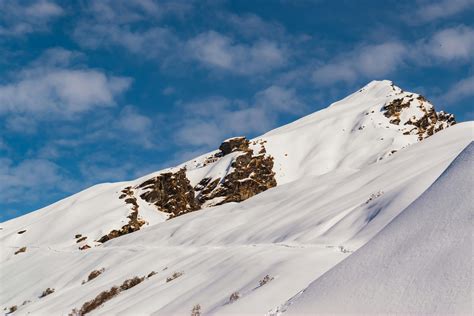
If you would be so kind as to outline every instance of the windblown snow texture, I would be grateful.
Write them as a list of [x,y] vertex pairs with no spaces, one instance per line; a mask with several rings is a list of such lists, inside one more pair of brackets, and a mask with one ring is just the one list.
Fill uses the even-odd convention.
[[468,315],[472,315],[472,221],[474,213],[474,199],[472,192],[474,185],[474,145],[472,142],[426,191],[362,248],[309,285],[300,296],[288,303],[288,315],[314,314],[387,314]]

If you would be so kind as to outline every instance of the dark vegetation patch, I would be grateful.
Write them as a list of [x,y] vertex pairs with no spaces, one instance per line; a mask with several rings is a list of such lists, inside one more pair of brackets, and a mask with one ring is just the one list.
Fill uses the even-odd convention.
[[8,312],[8,314],[14,313],[18,308],[17,305],[12,305],[14,306],[9,307]]
[[263,279],[259,281],[259,285],[260,287],[266,284],[274,279],[274,278],[269,275],[266,275]]
[[22,247],[20,248],[16,251],[15,251],[14,255],[18,255],[17,254],[26,252],[27,248],[28,247]]
[[85,236],[78,238],[76,241],[76,243],[79,243],[87,239],[87,236]]
[[185,273],[182,272],[174,272],[171,276],[167,277],[166,280],[167,283],[172,281],[181,276]]
[[83,284],[92,280],[96,278],[104,272],[105,270],[104,268],[100,268],[102,269],[94,270],[88,275],[87,280],[85,280],[81,283]]
[[195,304],[197,305],[194,305],[191,311],[191,316],[200,316],[201,314],[201,308],[200,304]]
[[87,244],[84,245],[79,247],[79,250],[86,250],[91,248],[92,247]]
[[47,287],[49,288],[45,289],[39,297],[40,298],[42,298],[51,294],[55,292],[55,289],[53,288],[51,288]]
[[149,278],[157,274],[157,272],[153,271],[151,271],[147,276],[147,278]]
[[106,302],[112,299],[117,296],[120,292],[125,291],[139,284],[144,281],[145,277],[133,277],[133,278],[125,280],[122,284],[118,286],[114,286],[108,290],[104,291],[100,293],[93,299],[84,303],[80,309],[74,308],[70,314],[75,316],[84,315],[96,309],[102,305]]
[[237,291],[235,292],[234,292],[230,295],[229,299],[229,303],[232,303],[239,299],[241,297],[239,292]]

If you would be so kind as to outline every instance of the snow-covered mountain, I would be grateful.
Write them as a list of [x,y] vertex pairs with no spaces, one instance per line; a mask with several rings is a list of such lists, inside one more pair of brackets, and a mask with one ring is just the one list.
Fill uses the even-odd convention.
[[[0,306],[17,314],[102,314],[143,315],[266,314],[326,312],[394,312],[417,313],[472,312],[472,306],[463,303],[448,309],[445,304],[457,304],[460,300],[434,300],[435,295],[421,295],[423,286],[431,286],[428,274],[413,273],[426,263],[423,258],[436,258],[432,273],[442,273],[446,284],[434,278],[433,285],[459,284],[459,292],[466,293],[466,277],[473,277],[464,264],[459,265],[461,274],[450,274],[454,266],[439,260],[448,245],[436,246],[435,229],[446,230],[445,221],[457,223],[449,214],[472,218],[472,210],[465,207],[470,194],[454,194],[454,187],[461,186],[459,177],[446,175],[448,167],[463,150],[463,161],[472,156],[472,151],[465,149],[473,139],[473,122],[456,124],[452,115],[436,111],[431,103],[420,95],[402,90],[389,81],[373,81],[358,91],[322,110],[251,140],[241,136],[225,140],[216,150],[169,169],[159,171],[132,181],[97,185],[37,211],[1,224]],[[374,285],[382,286],[386,293],[403,299],[402,281],[392,286],[394,275],[410,268],[410,263],[417,265],[411,273],[410,297],[420,294],[406,310],[395,303],[386,308],[362,309],[355,303],[371,305],[378,295],[357,291],[359,283],[369,291],[379,291]],[[462,188],[472,188],[472,177],[465,177],[473,163],[457,163],[448,169],[464,175]],[[338,309],[328,308],[342,286],[351,298]],[[445,241],[465,235],[469,225],[448,226],[458,232],[437,236]],[[416,248],[426,245],[434,246],[441,254],[428,256],[429,250],[423,249],[418,260],[404,262],[404,256],[417,257]],[[473,260],[468,246],[466,251],[452,251],[457,261]],[[399,259],[407,264],[389,267]],[[317,295],[326,286],[329,294]],[[392,272],[384,280],[382,271]],[[418,228],[423,238],[414,233]]]

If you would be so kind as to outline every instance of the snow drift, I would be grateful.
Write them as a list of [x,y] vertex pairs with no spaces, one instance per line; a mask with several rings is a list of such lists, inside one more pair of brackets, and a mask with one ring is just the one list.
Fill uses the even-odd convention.
[[362,248],[309,285],[298,297],[288,303],[288,315],[314,314],[403,314],[472,315],[472,226],[474,199],[472,192],[474,185],[474,143],[471,143],[424,193],[392,221]]

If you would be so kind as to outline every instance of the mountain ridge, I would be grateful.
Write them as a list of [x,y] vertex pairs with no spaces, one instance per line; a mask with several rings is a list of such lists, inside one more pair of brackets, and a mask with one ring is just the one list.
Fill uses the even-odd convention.
[[[202,314],[264,314],[281,305],[372,239],[427,189],[472,140],[473,122],[455,124],[448,114],[439,114],[427,100],[393,87],[391,81],[371,82],[362,93],[358,91],[325,109],[250,140],[240,137],[227,139],[218,149],[172,168],[168,168],[131,181],[96,185],[40,210],[1,224],[0,237],[1,252],[0,261],[1,274],[0,305],[6,309],[16,305],[19,313],[67,314],[78,311],[102,293],[115,293],[111,300],[98,305],[92,314],[144,314],[188,315],[198,304]],[[189,190],[206,194],[202,210],[190,205],[189,212],[169,216],[177,206],[186,206]],[[251,196],[240,190],[242,183],[265,183],[269,184]],[[399,99],[388,118],[384,107]],[[389,123],[393,113],[399,113],[400,124]],[[158,208],[170,207],[171,213],[160,212]],[[124,285],[125,291],[111,291]],[[90,274],[99,275],[88,282]],[[219,184],[210,186],[218,178]],[[273,166],[268,169],[270,158]],[[170,200],[162,199],[170,194]]]

